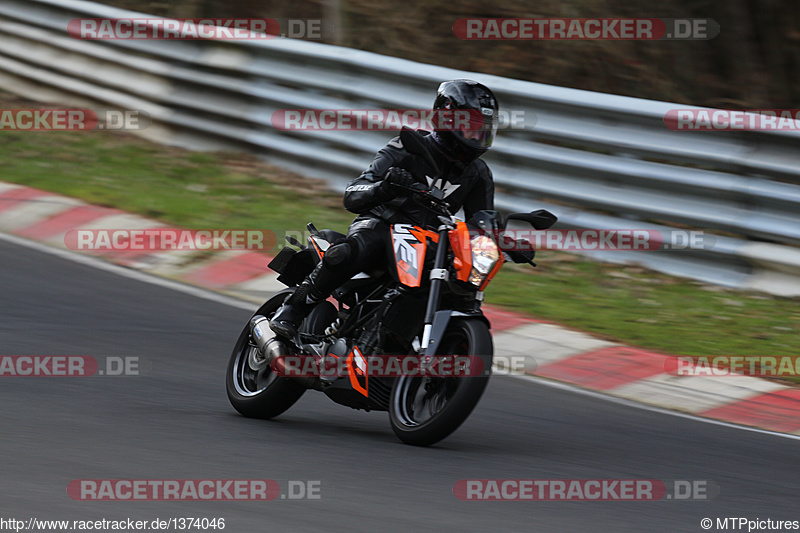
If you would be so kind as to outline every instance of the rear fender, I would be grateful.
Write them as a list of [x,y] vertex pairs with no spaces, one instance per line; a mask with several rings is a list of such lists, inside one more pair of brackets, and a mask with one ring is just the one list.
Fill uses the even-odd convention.
[[312,271],[319,260],[314,250],[308,248],[297,251],[289,247],[286,247],[267,265],[273,270],[279,273],[278,281],[290,287],[296,286],[304,280]]

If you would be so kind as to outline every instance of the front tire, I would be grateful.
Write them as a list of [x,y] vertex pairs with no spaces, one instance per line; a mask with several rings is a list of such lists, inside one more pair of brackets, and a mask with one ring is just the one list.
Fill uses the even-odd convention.
[[437,355],[467,355],[481,358],[484,374],[476,377],[433,377],[403,376],[398,379],[393,388],[390,401],[390,422],[395,433],[404,443],[419,446],[429,446],[445,438],[458,428],[470,414],[480,399],[488,382],[493,356],[493,343],[488,327],[483,321],[455,319],[451,321],[442,339]]
[[[258,349],[251,339],[249,320],[237,341],[229,360],[226,375],[226,386],[228,398],[232,405],[240,414],[250,418],[271,419],[283,413],[299,400],[306,389],[298,383],[276,375],[268,364],[257,370],[253,369],[250,363],[251,355],[257,356]],[[270,319],[293,289],[285,289],[269,299],[254,315],[262,315]]]

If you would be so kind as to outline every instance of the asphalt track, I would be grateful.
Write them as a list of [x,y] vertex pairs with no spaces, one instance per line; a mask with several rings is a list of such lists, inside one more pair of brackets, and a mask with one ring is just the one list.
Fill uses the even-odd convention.
[[[137,377],[0,377],[0,518],[92,520],[133,518],[224,517],[227,532],[296,531],[699,531],[701,518],[736,517],[800,521],[800,441],[630,407],[512,377],[494,377],[479,407],[459,431],[435,447],[423,449],[402,445],[393,435],[385,413],[365,413],[338,406],[319,393],[308,392],[291,410],[275,421],[245,420],[230,407],[224,391],[224,368],[233,343],[250,313],[246,310],[122,276],[0,240],[0,355],[139,356],[143,374]],[[720,492],[706,501],[480,502],[458,500],[451,489],[459,479],[623,479],[706,480]],[[285,492],[290,480],[320,480],[320,500],[252,502],[133,501],[72,501],[65,488],[74,479],[275,479]]]

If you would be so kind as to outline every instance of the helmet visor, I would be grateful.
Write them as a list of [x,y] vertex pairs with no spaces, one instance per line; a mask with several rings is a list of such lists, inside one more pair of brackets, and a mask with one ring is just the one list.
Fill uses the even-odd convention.
[[485,150],[492,146],[498,127],[495,111],[489,108],[482,108],[478,110],[457,110],[452,131],[456,138],[470,147],[476,149]]

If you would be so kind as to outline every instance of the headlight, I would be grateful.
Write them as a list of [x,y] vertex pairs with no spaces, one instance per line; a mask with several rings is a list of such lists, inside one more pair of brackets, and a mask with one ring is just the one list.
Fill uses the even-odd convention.
[[469,277],[469,282],[476,286],[480,286],[486,277],[493,269],[500,258],[499,250],[493,240],[484,235],[477,235],[471,239],[472,263],[473,267]]

